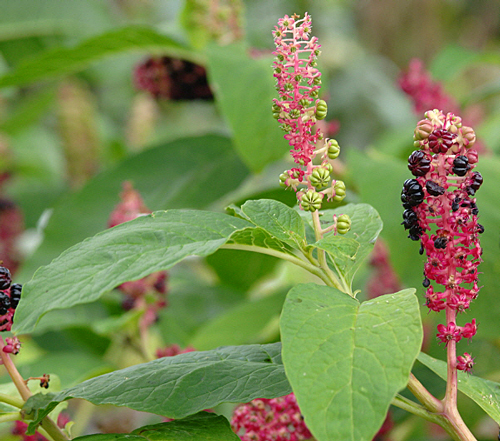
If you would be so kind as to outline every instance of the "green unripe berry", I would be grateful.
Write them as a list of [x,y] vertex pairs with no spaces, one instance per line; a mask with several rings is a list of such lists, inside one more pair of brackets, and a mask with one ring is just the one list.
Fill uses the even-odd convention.
[[327,169],[322,167],[319,167],[314,169],[309,179],[311,184],[318,189],[321,189],[327,187],[330,180],[330,173]]
[[309,94],[310,97],[315,99],[316,98],[317,98],[319,94],[318,90],[312,90]]
[[333,166],[328,162],[327,162],[321,166],[325,168],[330,172],[328,173],[331,173],[333,172]]
[[330,159],[335,159],[339,156],[340,150],[340,148],[338,143],[335,139],[331,139],[329,140],[328,141],[328,149],[327,154]]
[[333,197],[333,201],[339,202],[343,200],[345,198],[346,194],[346,189],[345,184],[344,182],[339,180],[334,185],[335,197]]
[[307,98],[304,98],[300,99],[298,103],[299,103],[300,106],[305,108],[306,107],[310,104],[310,102]]
[[317,103],[316,108],[316,115],[315,113],[316,119],[321,120],[325,118],[327,114],[327,103],[323,100],[321,100]]
[[289,117],[295,119],[299,117],[300,115],[300,110],[298,109],[290,109],[289,113]]
[[290,178],[289,174],[285,172],[281,174],[280,173],[279,180],[280,180],[279,185],[282,187],[286,188],[289,186],[286,184],[286,180]]
[[338,234],[345,234],[350,230],[351,226],[351,220],[349,216],[345,214],[342,215],[337,218],[337,226],[336,226]]
[[301,206],[305,211],[309,211],[313,212],[320,209],[322,204],[322,199],[321,195],[313,190],[309,190],[301,196],[300,201]]
[[314,85],[320,85],[321,83],[322,82],[320,77],[318,76],[316,77],[314,77],[313,82]]

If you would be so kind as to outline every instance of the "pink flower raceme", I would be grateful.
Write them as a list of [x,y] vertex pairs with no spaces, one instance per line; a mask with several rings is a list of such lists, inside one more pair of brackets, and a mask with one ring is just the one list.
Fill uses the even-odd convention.
[[298,441],[311,439],[312,436],[305,424],[299,408],[296,401],[295,395],[292,393],[282,397],[271,399],[256,399],[248,403],[238,406],[234,411],[231,423],[234,432],[239,436],[242,441]]
[[[286,133],[285,137],[292,148],[291,155],[298,166],[284,172],[279,178],[282,186],[295,190],[301,209],[311,211],[320,209],[325,195],[328,200],[342,201],[345,196],[345,185],[341,180],[331,180],[332,166],[328,160],[337,158],[340,151],[338,143],[332,139],[325,139],[320,129],[315,126],[316,122],[325,118],[327,110],[326,102],[318,99],[321,82],[321,74],[316,67],[316,60],[321,51],[316,37],[310,37],[311,27],[311,17],[305,13],[304,18],[286,16],[278,21],[278,25],[273,32],[276,48],[275,52],[274,73],[280,98],[273,100],[273,114]],[[314,166],[313,159],[320,154],[321,162]]]
[[[408,166],[415,178],[405,181],[401,197],[405,210],[403,214],[403,225],[409,232],[409,239],[421,241],[421,255],[425,252],[427,259],[424,269],[424,279],[423,284],[426,289],[426,305],[433,311],[446,310],[447,324],[438,325],[438,338],[447,345],[475,335],[477,329],[475,319],[461,327],[456,324],[456,314],[468,309],[471,301],[477,297],[479,289],[477,267],[481,261],[481,249],[478,236],[485,230],[478,222],[478,211],[475,194],[483,182],[481,174],[473,170],[478,159],[477,151],[473,149],[475,135],[472,128],[463,126],[460,118],[451,113],[445,114],[440,110],[426,111],[426,118],[418,123],[414,134],[415,146],[420,148],[409,155]],[[472,360],[469,355],[467,362],[457,363],[457,368],[469,371]]]
[[419,115],[428,109],[438,108],[443,109],[448,112],[458,112],[459,107],[456,101],[444,91],[441,83],[434,81],[429,73],[425,70],[423,62],[416,58],[411,60],[408,69],[400,77],[398,81],[401,89],[412,99],[415,113]]
[[[165,298],[167,291],[166,283],[168,275],[166,271],[160,271],[149,275],[141,279],[133,281],[125,282],[117,288],[126,295],[123,305],[124,309],[129,310],[136,306],[138,302],[142,302],[145,296],[150,293],[155,295],[156,299],[155,305],[150,305],[150,314],[145,316],[153,322],[156,318],[156,310],[160,309],[166,306],[166,302]],[[134,219],[142,215],[152,213],[146,206],[141,196],[132,186],[130,182],[123,183],[123,190],[120,196],[122,200],[113,210],[108,221],[108,227],[113,227],[120,224]]]

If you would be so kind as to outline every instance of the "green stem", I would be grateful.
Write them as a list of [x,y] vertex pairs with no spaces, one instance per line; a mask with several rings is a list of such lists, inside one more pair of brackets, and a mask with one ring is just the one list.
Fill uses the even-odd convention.
[[320,278],[326,285],[331,286],[335,286],[333,282],[327,276],[323,271],[322,268],[319,268],[310,263],[303,260],[293,255],[280,252],[276,250],[266,248],[256,247],[251,245],[233,244],[226,244],[221,247],[223,249],[233,249],[245,251],[259,252],[260,253],[270,255],[281,259],[286,260],[296,265],[305,269]]
[[10,405],[17,408],[21,409],[24,405],[24,401],[21,399],[14,397],[1,393],[0,394],[0,402],[2,402]]
[[398,394],[393,400],[391,404],[402,409],[421,417],[431,422],[439,425],[451,436],[453,440],[458,441],[462,441],[462,439],[448,419],[441,415],[432,412],[428,410],[424,407]]
[[22,420],[22,416],[21,416],[20,412],[8,412],[10,413],[5,413],[1,415],[0,416],[0,423],[9,422],[18,421]]
[[409,382],[407,386],[410,391],[429,411],[436,413],[442,413],[444,409],[443,403],[429,392],[411,372],[410,375]]

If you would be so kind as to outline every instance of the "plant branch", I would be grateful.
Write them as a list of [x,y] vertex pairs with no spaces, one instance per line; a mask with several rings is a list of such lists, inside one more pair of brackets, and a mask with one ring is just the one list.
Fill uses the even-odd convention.
[[24,406],[24,402],[23,400],[6,394],[0,393],[0,402],[2,402],[8,404],[12,406],[20,409]]
[[411,393],[423,404],[425,408],[432,412],[437,413],[442,413],[444,409],[443,403],[438,399],[432,395],[412,373],[410,373],[409,381],[407,386]]

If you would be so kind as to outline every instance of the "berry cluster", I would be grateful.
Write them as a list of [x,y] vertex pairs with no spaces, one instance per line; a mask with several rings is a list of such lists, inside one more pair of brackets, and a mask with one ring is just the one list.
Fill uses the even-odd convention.
[[[272,109],[274,117],[278,120],[292,149],[291,154],[298,167],[291,168],[280,175],[280,185],[297,191],[297,198],[301,209],[313,212],[320,209],[324,198],[338,202],[345,198],[346,188],[343,181],[332,179],[331,174],[333,170],[330,160],[337,158],[341,150],[336,140],[325,138],[320,129],[315,126],[316,122],[325,118],[327,113],[327,105],[325,101],[318,99],[321,82],[321,73],[316,67],[320,47],[316,37],[310,37],[311,27],[311,17],[306,13],[302,19],[295,15],[291,17],[287,16],[279,20],[273,33],[276,49],[273,53],[276,57],[274,64],[274,74],[280,99],[274,99]],[[321,158],[320,164],[313,166],[313,160],[319,154]]]
[[12,279],[10,271],[4,267],[0,267],[0,331],[10,331],[12,326],[14,313],[17,307],[21,297],[22,285],[20,284],[12,284]]
[[135,68],[134,75],[134,81],[137,88],[148,92],[156,98],[170,99],[174,101],[199,99],[204,100],[212,100],[213,96],[207,81],[206,71],[204,67],[185,60],[166,57],[150,58]]
[[312,436],[305,424],[293,393],[282,397],[271,399],[256,399],[248,403],[238,406],[234,411],[231,423],[234,432],[240,437],[242,441],[298,441],[311,439]]
[[[410,239],[421,242],[420,254],[426,253],[427,261],[425,265],[423,285],[426,289],[426,305],[433,311],[446,310],[447,323],[438,325],[438,338],[447,345],[451,342],[457,342],[462,338],[472,338],[476,332],[476,320],[461,327],[456,324],[456,314],[469,308],[471,301],[477,297],[479,289],[477,267],[481,261],[482,252],[478,236],[485,230],[478,222],[478,211],[475,194],[483,182],[481,174],[473,170],[478,159],[477,151],[473,149],[475,135],[472,128],[463,126],[460,118],[451,113],[445,114],[440,110],[426,111],[426,118],[418,123],[414,135],[415,147],[420,148],[410,155],[407,166],[415,178],[404,181],[401,197],[404,209],[402,226],[408,231]],[[457,369],[471,371],[473,360],[467,352],[463,357],[458,357]]]
[[[135,307],[145,299],[148,294],[153,294],[156,303],[149,308],[151,314],[147,314],[153,322],[156,318],[155,311],[166,306],[166,298],[167,288],[166,283],[168,275],[166,271],[160,271],[149,275],[139,280],[125,282],[117,288],[124,293],[125,297],[122,305],[125,310],[129,310]],[[146,206],[140,194],[135,190],[130,182],[123,183],[123,190],[120,195],[121,201],[112,212],[108,221],[108,227],[111,228],[117,225],[134,219],[142,215],[152,213]]]

